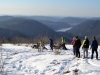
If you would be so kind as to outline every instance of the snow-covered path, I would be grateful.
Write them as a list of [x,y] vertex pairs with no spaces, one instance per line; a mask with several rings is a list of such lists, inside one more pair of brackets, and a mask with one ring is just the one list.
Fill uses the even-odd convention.
[[[37,49],[33,49],[30,47],[25,47],[25,45],[17,46],[18,45],[8,44],[3,44],[1,47],[3,59],[7,58],[6,59],[6,60],[4,64],[4,75],[73,75],[73,70],[79,69],[78,73],[77,71],[78,75],[99,75],[100,71],[100,64],[99,66],[100,60],[95,60],[94,58],[93,60],[89,59],[82,59],[82,55],[81,58],[75,58],[75,56],[73,54],[72,49],[72,45],[66,45],[66,47],[70,50],[60,50],[60,54],[56,54],[56,52],[55,51],[51,51],[49,47],[49,45],[47,45],[45,46],[49,49],[47,50],[42,51],[44,52],[38,52]],[[91,51],[90,49],[89,52],[89,56],[90,58]],[[81,56],[82,54],[82,49],[80,49],[81,51]],[[99,54],[99,59],[100,59],[100,55]],[[100,49],[99,47],[98,51]],[[95,54],[94,57],[95,59]],[[99,52],[100,54],[100,51]]]

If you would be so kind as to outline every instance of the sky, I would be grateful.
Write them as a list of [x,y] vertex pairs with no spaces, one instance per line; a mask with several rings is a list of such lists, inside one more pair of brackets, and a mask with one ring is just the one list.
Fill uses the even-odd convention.
[[0,15],[26,15],[30,16],[34,15],[43,16],[67,16],[82,17],[100,17],[100,0],[0,0]]

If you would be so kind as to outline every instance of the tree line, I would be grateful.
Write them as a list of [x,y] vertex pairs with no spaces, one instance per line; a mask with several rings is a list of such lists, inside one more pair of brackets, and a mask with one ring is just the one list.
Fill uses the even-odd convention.
[[[49,42],[50,37],[46,36],[38,36],[34,38],[27,38],[19,37],[15,37],[11,39],[5,37],[1,38],[0,37],[0,41],[1,45],[3,43],[14,43],[12,44],[21,43],[32,43],[36,44],[37,43],[41,40],[44,40],[42,41],[46,44],[50,43]],[[54,40],[54,43],[61,43],[61,38],[59,36],[58,38],[56,37],[52,40]]]

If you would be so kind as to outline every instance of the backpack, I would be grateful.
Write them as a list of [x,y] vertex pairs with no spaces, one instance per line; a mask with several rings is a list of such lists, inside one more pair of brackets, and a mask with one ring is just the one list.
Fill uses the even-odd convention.
[[87,38],[83,45],[84,48],[89,48],[89,40]]

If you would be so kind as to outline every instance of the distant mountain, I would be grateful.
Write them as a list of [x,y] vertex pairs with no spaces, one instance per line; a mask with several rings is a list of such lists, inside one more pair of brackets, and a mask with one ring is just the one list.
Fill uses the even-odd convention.
[[45,21],[41,20],[40,22],[53,29],[53,30],[57,30],[67,28],[71,27],[71,25],[67,24],[69,23],[63,22],[57,22],[49,21]]
[[99,40],[100,36],[100,20],[89,20],[87,21],[86,21],[74,27],[68,31],[66,33],[70,34],[74,36],[78,35],[78,36],[82,37],[86,36],[93,37],[91,36],[96,36],[100,42],[100,38]]
[[100,17],[97,18],[96,16],[95,18],[91,18],[91,20],[100,20]]
[[4,21],[0,22],[0,27],[9,29],[14,30],[15,30],[22,33],[23,34],[29,37],[35,37],[40,35],[43,36],[48,36],[53,38],[56,37],[61,37],[61,35],[56,32],[45,25],[37,21],[33,20],[18,18],[10,20],[7,21]]
[[61,18],[62,17],[57,17],[43,16],[15,16],[18,18],[28,19],[31,20],[35,20],[42,23],[43,24],[50,28],[54,30],[60,30],[58,29],[68,28],[72,26],[65,22],[58,22]]
[[64,17],[66,18],[62,18],[62,19],[58,21],[61,22],[66,22],[71,25],[74,26],[79,24],[89,19],[85,18],[81,18],[77,17]]
[[62,17],[58,17],[46,16],[15,16],[18,17],[26,19],[29,19],[39,21],[43,20],[41,21],[50,21],[55,22],[60,20],[61,18]]
[[25,35],[17,31],[8,29],[0,28],[0,38],[4,38],[11,39],[15,37],[27,37]]
[[4,15],[6,16],[0,16],[0,21],[5,21],[10,20],[16,18],[12,16],[8,16]]

